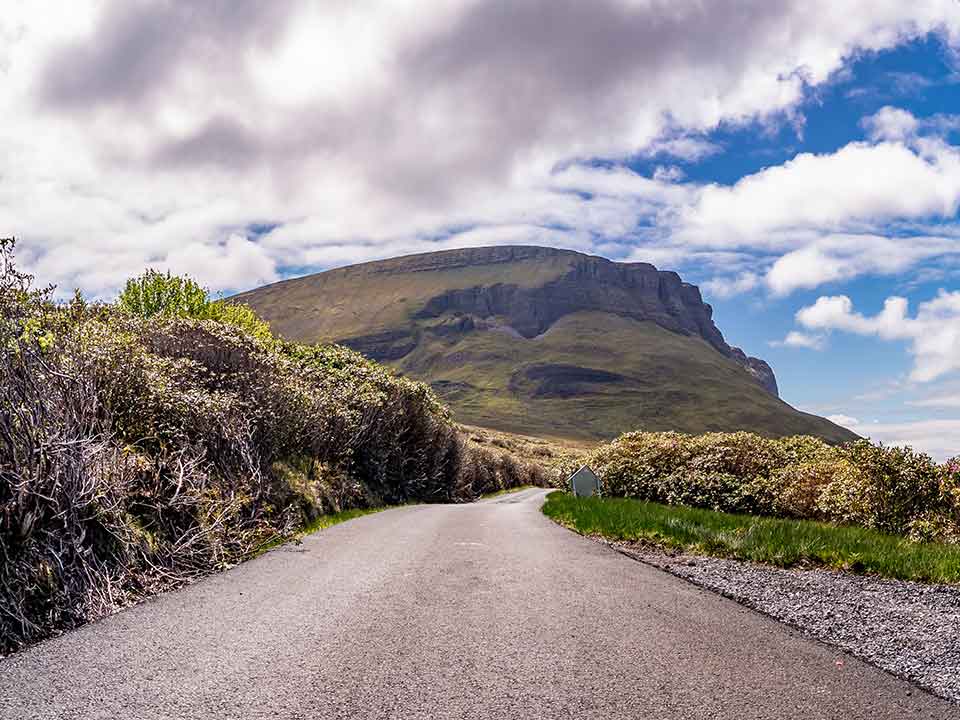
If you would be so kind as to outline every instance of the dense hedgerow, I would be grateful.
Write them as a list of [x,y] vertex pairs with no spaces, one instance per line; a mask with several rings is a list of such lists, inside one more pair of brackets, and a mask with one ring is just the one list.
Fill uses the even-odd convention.
[[691,436],[673,432],[659,433],[633,432],[595,450],[588,459],[602,477],[604,494],[730,512],[822,520],[904,535],[916,540],[936,540],[954,542],[960,540],[960,457],[939,466],[928,456],[908,448],[879,446],[862,439],[836,448],[812,436],[770,439],[744,432]]
[[546,482],[539,468],[506,455],[468,446],[428,387],[402,378],[343,347],[284,344],[249,309],[210,300],[190,281],[150,273],[130,283],[114,306],[90,306],[78,297],[70,305],[57,305],[13,266],[12,241],[0,242],[0,654],[109,612],[146,595],[237,562],[328,512],[413,501],[461,502],[501,488]]

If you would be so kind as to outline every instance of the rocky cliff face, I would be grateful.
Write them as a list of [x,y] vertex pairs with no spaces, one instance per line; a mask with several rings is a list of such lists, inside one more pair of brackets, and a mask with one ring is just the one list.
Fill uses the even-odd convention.
[[523,434],[583,440],[610,439],[623,432],[638,429],[695,433],[744,430],[768,436],[813,435],[838,443],[857,436],[823,418],[798,411],[777,397],[777,382],[769,365],[727,344],[696,287],[647,263],[619,263],[570,251],[526,246],[506,246],[442,251],[365,263],[275,283],[233,298],[254,308],[281,338],[308,343],[338,342],[352,347],[407,376],[430,384],[459,422]]
[[[402,268],[385,266],[387,272],[418,272],[468,266],[563,258],[569,261],[568,271],[538,287],[523,287],[508,282],[449,290],[433,297],[414,316],[418,321],[451,316],[463,318],[460,323],[496,317],[525,338],[533,338],[545,332],[560,318],[571,313],[586,311],[606,312],[641,321],[650,321],[673,332],[702,338],[722,354],[740,364],[770,393],[777,397],[778,390],[774,373],[765,361],[747,356],[738,348],[729,346],[712,320],[712,307],[704,302],[698,287],[684,282],[676,272],[662,271],[648,263],[621,263],[569,251],[535,247],[499,247],[452,251],[408,258]],[[369,337],[352,339],[355,346],[369,349],[379,338]],[[449,322],[436,327],[438,332],[450,332]],[[395,341],[399,338],[391,338],[390,352],[397,353]]]

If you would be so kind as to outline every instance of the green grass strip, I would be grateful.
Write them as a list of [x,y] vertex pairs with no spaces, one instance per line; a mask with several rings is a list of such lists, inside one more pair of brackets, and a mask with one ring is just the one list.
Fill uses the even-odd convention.
[[503,489],[481,495],[479,499],[487,499],[509,494],[536,487],[533,485],[524,485]]
[[614,540],[645,541],[662,547],[685,550],[692,553],[750,561],[784,567],[815,565],[899,579],[944,583],[960,583],[960,546],[931,543],[916,543],[903,538],[865,529],[803,520],[790,520],[734,514],[620,498],[576,498],[563,492],[553,492],[547,498],[542,511],[555,521],[584,535],[601,536]]
[[384,506],[372,508],[351,509],[318,517],[300,529],[292,536],[274,538],[260,547],[254,556],[258,556],[274,548],[318,531],[346,521],[385,510],[395,506]]

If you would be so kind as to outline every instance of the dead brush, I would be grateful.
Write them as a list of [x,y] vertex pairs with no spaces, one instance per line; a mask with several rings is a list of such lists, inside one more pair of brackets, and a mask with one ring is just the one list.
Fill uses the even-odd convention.
[[160,313],[147,317],[113,306],[91,306],[77,298],[69,306],[52,303],[50,290],[35,290],[13,264],[11,240],[0,244],[0,655],[105,614],[150,595],[244,560],[327,512],[405,502],[467,502],[486,492],[527,484],[548,484],[539,466],[513,461],[507,454],[466,446],[446,410],[426,386],[405,379],[343,347],[294,345],[246,329],[210,317],[209,308],[197,300],[200,317]]

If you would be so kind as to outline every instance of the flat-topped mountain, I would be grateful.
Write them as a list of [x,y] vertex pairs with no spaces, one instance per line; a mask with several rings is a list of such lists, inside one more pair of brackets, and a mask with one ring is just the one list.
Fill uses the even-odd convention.
[[431,384],[463,422],[523,433],[576,438],[606,438],[630,429],[701,431],[745,429],[772,436],[807,432],[836,442],[854,435],[822,418],[797,411],[777,398],[776,379],[768,364],[726,343],[697,287],[683,282],[679,275],[644,263],[620,263],[568,250],[526,246],[503,246],[434,252],[357,265],[276,283],[235,297],[255,309],[282,337],[307,342],[337,341]]

